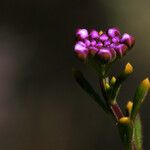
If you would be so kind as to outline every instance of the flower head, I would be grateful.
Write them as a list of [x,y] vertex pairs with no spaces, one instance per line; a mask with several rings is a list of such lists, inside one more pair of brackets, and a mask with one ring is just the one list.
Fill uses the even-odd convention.
[[89,56],[91,56],[94,58],[99,58],[102,63],[109,63],[113,61],[117,58],[120,58],[124,56],[133,45],[134,45],[135,41],[134,37],[127,33],[125,33],[121,35],[121,33],[119,29],[115,27],[111,28],[110,28],[105,32],[101,31],[99,32],[95,30],[93,30],[90,32],[86,29],[78,29],[76,33],[77,42],[76,43],[74,49],[75,52],[80,59],[88,59]]

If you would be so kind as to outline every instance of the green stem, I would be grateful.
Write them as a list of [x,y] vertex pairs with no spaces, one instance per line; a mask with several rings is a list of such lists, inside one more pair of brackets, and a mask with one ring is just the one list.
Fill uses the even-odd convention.
[[105,85],[107,82],[108,77],[104,77],[106,78],[100,78],[100,83],[102,94],[105,100],[108,107],[115,118],[116,122],[117,121],[122,117],[124,117],[123,113],[122,112],[122,111],[117,103],[117,102],[116,100],[114,104],[110,104],[111,100],[110,102],[109,97],[107,91],[105,89]]
[[133,131],[132,124],[118,124],[118,126],[120,137],[125,148],[125,150],[136,150],[134,149],[133,138],[132,140],[133,136]]
[[142,150],[143,149],[142,146],[143,142],[142,137],[142,125],[140,117],[140,115],[138,114],[135,119],[134,122],[133,132],[134,130],[133,139],[133,140],[135,144],[136,150]]
[[138,115],[134,121],[129,124],[118,124],[118,127],[121,139],[123,144],[125,148],[125,150],[143,150],[142,145],[142,126],[141,121],[139,115]]
[[[118,127],[119,131],[122,142],[125,148],[125,150],[142,150],[142,128],[141,121],[139,115],[137,115],[137,117],[133,120],[129,121],[131,122],[127,124],[120,124],[119,122]],[[109,95],[108,91],[105,88],[106,83],[108,78],[106,76],[105,71],[103,75],[104,76],[100,76],[100,84],[103,96],[105,100],[107,107],[111,110],[109,110],[113,115],[114,116],[116,121],[118,122],[120,118],[124,117],[124,115],[121,110],[119,105],[117,103],[116,98],[119,92],[120,86],[120,84],[118,84],[117,88],[115,88],[119,90],[113,90],[115,91],[114,94],[116,96],[112,97],[116,99],[113,101],[112,100],[108,95]],[[109,103],[111,102],[115,102],[113,103]],[[123,81],[122,79],[121,81]],[[119,81],[118,83],[120,83]]]

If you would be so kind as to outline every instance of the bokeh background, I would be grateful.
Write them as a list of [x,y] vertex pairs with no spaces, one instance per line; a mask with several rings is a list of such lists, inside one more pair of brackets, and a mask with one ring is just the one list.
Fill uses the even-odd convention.
[[[150,28],[150,1],[146,0],[74,0],[12,0],[1,0],[0,3],[0,149],[3,150],[119,150],[123,149],[114,123],[104,113],[92,99],[83,92],[73,79],[71,71],[72,67],[80,68],[97,89],[98,88],[96,75],[75,58],[73,51],[73,47],[75,39],[74,35],[77,27],[94,28],[100,30],[104,30],[109,27],[114,26],[120,27],[123,32],[128,32],[132,34],[136,37],[136,44],[130,54],[128,55],[113,67],[114,72],[111,73],[116,75],[129,60],[135,68],[135,72],[131,78],[125,83],[120,96],[120,103],[125,104],[127,100],[131,99],[136,87],[140,80],[150,75]],[[144,147],[146,150],[150,149],[150,144],[149,140],[150,136],[150,95],[145,102],[141,112],[144,128]]]

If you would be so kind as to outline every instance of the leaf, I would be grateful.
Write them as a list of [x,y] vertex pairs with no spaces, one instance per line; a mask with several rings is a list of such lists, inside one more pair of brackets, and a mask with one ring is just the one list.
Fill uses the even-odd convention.
[[85,92],[90,96],[101,106],[104,111],[108,113],[108,109],[105,104],[102,100],[101,98],[95,91],[89,82],[85,79],[83,75],[79,70],[73,69],[73,74],[76,81]]

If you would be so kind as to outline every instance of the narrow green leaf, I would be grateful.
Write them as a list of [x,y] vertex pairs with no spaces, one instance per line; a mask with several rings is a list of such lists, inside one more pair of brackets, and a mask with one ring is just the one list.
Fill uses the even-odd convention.
[[105,104],[102,100],[101,98],[95,91],[91,85],[84,77],[82,73],[78,70],[73,69],[75,70],[73,70],[73,74],[75,78],[75,79],[82,89],[90,96],[101,106],[104,111],[108,113],[108,110]]

